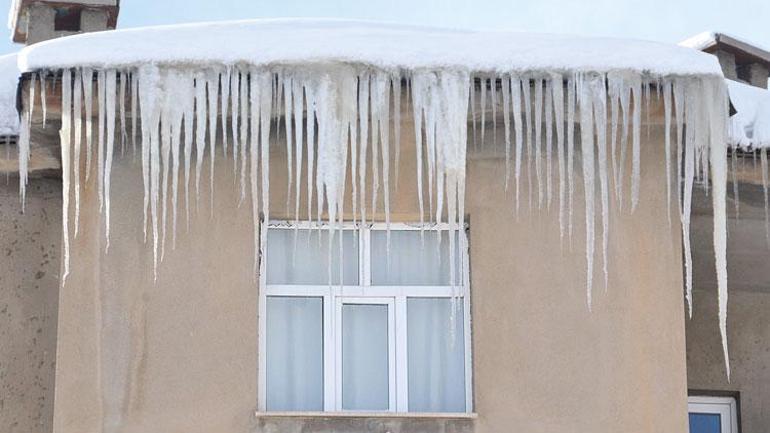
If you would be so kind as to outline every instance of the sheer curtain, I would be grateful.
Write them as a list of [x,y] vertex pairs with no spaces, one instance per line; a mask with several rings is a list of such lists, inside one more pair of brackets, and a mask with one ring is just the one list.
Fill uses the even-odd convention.
[[342,410],[377,411],[387,411],[389,407],[388,305],[362,304],[343,304],[342,309]]
[[[285,284],[314,285],[339,284],[340,265],[339,232],[335,232],[330,251],[329,244],[329,231],[325,229],[313,230],[301,229],[296,231],[292,229],[270,229],[267,236],[267,284]],[[359,263],[357,239],[351,230],[342,231],[343,245],[343,284],[348,285],[358,285],[358,273]],[[331,270],[331,280],[328,278]],[[331,266],[328,265],[331,258]]]
[[465,397],[465,357],[463,317],[464,311],[462,300],[458,300],[455,304],[454,332],[451,319],[452,300],[444,298],[409,298],[407,302],[408,362],[409,412],[466,412]]
[[[390,234],[390,257],[387,252],[387,232],[379,230],[371,232],[371,264],[372,285],[388,285],[441,286],[450,284],[449,249],[449,235],[447,231],[426,231],[422,233],[418,230],[393,230]],[[459,257],[456,243],[456,265],[455,272],[459,274]]]
[[323,318],[322,298],[300,297],[271,297],[267,297],[266,336],[266,387],[267,391],[266,408],[271,411],[320,411],[324,410],[323,399]]

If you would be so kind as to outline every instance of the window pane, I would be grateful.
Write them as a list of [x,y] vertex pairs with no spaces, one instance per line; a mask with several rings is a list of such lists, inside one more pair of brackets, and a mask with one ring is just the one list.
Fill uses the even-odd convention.
[[465,412],[465,358],[463,308],[462,299],[455,302],[454,332],[452,332],[452,300],[440,298],[409,298],[407,302],[408,364],[409,412]]
[[[269,229],[267,237],[267,284],[317,284],[324,285],[329,283],[329,271],[331,271],[331,284],[339,284],[340,264],[339,231],[335,231],[331,251],[329,247],[329,230],[301,229],[296,231],[291,229]],[[343,265],[344,285],[356,285],[358,281],[358,264],[359,260],[357,236],[351,230],[343,230],[342,234],[343,240]],[[329,263],[330,257],[332,262],[330,270]]]
[[323,411],[323,303],[322,298],[288,297],[268,297],[266,308],[266,369],[267,409],[273,411]]
[[689,416],[690,433],[722,433],[721,428],[721,418],[719,414],[701,413],[690,413]]
[[[371,232],[371,262],[372,285],[450,285],[449,248],[449,231],[425,231],[422,236],[420,230],[391,230],[390,258],[388,262],[387,243],[387,232],[382,230],[375,230]],[[460,260],[459,254],[455,253],[455,262],[459,265],[455,267],[455,280],[459,281],[460,270],[459,266]],[[455,250],[459,253],[459,247],[456,242]]]
[[344,410],[389,410],[389,402],[388,305],[343,304],[342,309],[342,406]]

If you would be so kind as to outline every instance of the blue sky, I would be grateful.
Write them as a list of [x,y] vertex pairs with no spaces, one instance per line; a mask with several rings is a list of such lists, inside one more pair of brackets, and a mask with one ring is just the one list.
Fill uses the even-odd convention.
[[[765,47],[770,47],[770,0],[487,0],[202,0],[123,0],[118,28],[189,22],[271,17],[314,16],[375,19],[408,23],[467,28],[507,29],[524,31],[620,37],[675,42],[705,30],[716,30],[732,34]],[[8,30],[0,43],[0,54],[18,50],[20,46],[9,43]],[[10,0],[0,0],[0,10],[8,11]]]

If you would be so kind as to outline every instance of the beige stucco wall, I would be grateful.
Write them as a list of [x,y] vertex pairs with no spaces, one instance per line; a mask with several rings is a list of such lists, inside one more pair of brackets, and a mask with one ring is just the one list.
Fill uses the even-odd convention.
[[[198,212],[192,203],[190,229],[186,230],[182,199],[176,249],[168,242],[157,280],[153,282],[151,250],[142,235],[142,188],[139,161],[129,153],[117,161],[113,175],[111,244],[107,254],[93,183],[84,190],[80,233],[73,245],[72,271],[60,297],[54,429],[55,433],[132,432],[372,431],[581,432],[687,432],[680,228],[667,224],[661,130],[658,125],[643,135],[643,178],[641,205],[633,215],[611,203],[609,286],[604,290],[600,253],[596,257],[593,313],[586,308],[583,207],[575,206],[575,238],[560,240],[556,211],[522,209],[517,218],[512,211],[514,204],[503,188],[504,160],[488,150],[472,155],[468,165],[467,210],[471,226],[472,307],[476,420],[353,420],[256,418],[258,288],[251,273],[253,257],[251,211],[248,201],[240,207],[231,162],[220,159],[216,169],[215,211],[210,217],[206,167]],[[393,198],[393,220],[417,221],[413,161],[406,150],[401,165],[400,191]],[[285,159],[280,146],[274,146],[271,185],[272,218],[285,217]],[[413,130],[408,121],[402,128],[404,150],[413,147]],[[577,204],[582,201],[582,180],[576,176]],[[526,183],[521,196],[526,204]]]
[[698,195],[693,236],[696,241],[694,252],[695,275],[694,310],[693,319],[686,322],[688,385],[691,393],[707,395],[725,393],[738,397],[742,433],[761,433],[766,431],[770,421],[769,405],[770,399],[770,324],[766,318],[770,304],[770,274],[766,265],[770,259],[770,251],[765,234],[764,202],[762,188],[756,181],[761,178],[761,172],[749,157],[739,164],[742,180],[739,184],[739,218],[735,216],[733,195],[728,199],[729,223],[728,252],[729,293],[728,314],[728,337],[731,365],[731,378],[728,382],[722,357],[718,326],[716,284],[712,271],[714,260],[708,248],[713,238],[710,229],[713,219],[702,193]]
[[0,177],[0,432],[17,433],[46,433],[52,430],[54,396],[56,343],[61,229],[61,185],[59,179],[34,178],[30,180],[25,211],[22,215],[19,197],[18,177]]

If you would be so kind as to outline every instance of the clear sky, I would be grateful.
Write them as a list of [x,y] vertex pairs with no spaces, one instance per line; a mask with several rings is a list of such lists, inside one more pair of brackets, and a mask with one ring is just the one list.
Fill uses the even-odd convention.
[[[770,47],[770,0],[503,0],[194,0],[122,0],[118,27],[123,28],[162,24],[267,17],[336,17],[374,19],[407,23],[467,28],[507,29],[523,31],[620,37],[653,40],[673,43],[705,30],[715,30],[731,34],[765,47]],[[0,54],[16,51],[21,47],[9,42],[9,33],[6,29],[6,37],[0,41]],[[10,0],[0,0],[0,10],[8,11]]]

